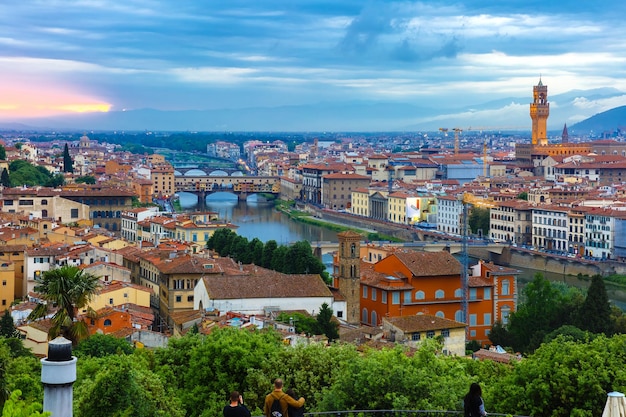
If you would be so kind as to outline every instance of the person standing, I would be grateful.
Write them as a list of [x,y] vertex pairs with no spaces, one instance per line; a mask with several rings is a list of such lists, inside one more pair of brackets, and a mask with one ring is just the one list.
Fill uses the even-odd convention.
[[469,392],[465,395],[464,400],[464,417],[485,417],[487,414],[485,410],[484,403],[482,396],[482,389],[478,383],[472,383],[470,386]]
[[223,412],[223,417],[251,417],[251,414],[247,407],[244,405],[242,397],[237,390],[230,393],[230,403],[224,407]]
[[[274,390],[266,396],[264,406],[264,415],[267,417],[289,417],[288,410],[289,406],[296,408],[304,407],[305,399],[302,397],[296,400],[287,394],[283,392],[283,380],[279,378],[274,381]],[[275,407],[274,404],[276,401],[280,402]]]
[[[288,407],[288,417],[304,417],[304,407],[294,407],[290,405]],[[297,396],[294,390],[290,388],[286,392],[289,396],[295,399]]]

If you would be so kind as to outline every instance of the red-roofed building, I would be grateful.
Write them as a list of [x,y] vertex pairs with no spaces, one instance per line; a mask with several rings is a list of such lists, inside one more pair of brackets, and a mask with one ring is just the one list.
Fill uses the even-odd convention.
[[343,173],[342,172],[323,175],[322,186],[322,206],[335,210],[342,210],[351,208],[351,192],[359,188],[368,187],[371,181],[370,177],[361,175],[354,173]]

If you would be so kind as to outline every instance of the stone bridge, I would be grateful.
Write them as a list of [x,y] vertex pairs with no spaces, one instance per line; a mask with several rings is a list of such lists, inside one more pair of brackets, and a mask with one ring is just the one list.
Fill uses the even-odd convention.
[[175,176],[175,192],[186,192],[196,194],[199,198],[199,203],[203,203],[207,195],[217,192],[229,192],[238,195],[240,200],[245,200],[248,195],[260,193],[280,195],[280,177],[248,176],[231,176],[185,175],[183,176]]

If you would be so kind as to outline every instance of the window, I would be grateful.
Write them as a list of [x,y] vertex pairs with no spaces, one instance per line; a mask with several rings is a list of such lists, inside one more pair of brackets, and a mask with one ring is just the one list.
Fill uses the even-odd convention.
[[441,299],[445,298],[445,292],[442,290],[440,289],[435,292],[435,298],[437,299]]
[[387,304],[387,291],[381,291],[382,296],[381,299],[382,297],[382,302],[383,304]]
[[176,297],[176,302],[181,302],[182,300],[182,296],[178,295]]
[[428,330],[430,331],[427,331],[426,336],[428,338],[434,338],[435,334],[436,333],[432,330]]
[[491,313],[484,313],[483,322],[484,320],[484,325],[491,325]]
[[394,291],[393,293],[392,291],[392,304],[396,305],[400,304],[400,294],[398,291]]
[[188,303],[189,302],[193,302],[194,298],[194,296],[193,295],[189,295],[187,298]]
[[470,288],[469,291],[469,299],[472,300],[476,300],[477,298],[477,292],[476,288]]
[[17,203],[21,206],[32,206],[33,204],[33,200],[29,200],[31,199],[27,200],[19,200],[19,203]]
[[4,203],[5,206],[12,206],[14,205],[14,201],[12,200],[5,200]]
[[411,339],[414,341],[419,341],[420,339],[420,334],[418,331],[417,333],[413,333],[411,336]]
[[501,310],[501,320],[502,324],[508,324],[508,320],[510,313],[510,307],[508,306],[503,306]]
[[454,295],[455,298],[461,298],[462,296],[462,289],[459,288],[455,290]]
[[475,314],[470,314],[470,326],[476,326],[477,322],[477,315]]
[[376,311],[372,311],[371,316],[371,324],[374,326],[378,325],[377,319],[377,315]]
[[362,322],[364,323],[368,323],[368,312],[366,308],[365,307],[362,311]]
[[376,288],[372,288],[371,293],[371,299],[372,301],[376,301],[377,299],[377,290]]
[[490,300],[491,298],[491,288],[487,287],[485,288],[484,289],[484,299],[486,300]]
[[404,292],[404,302],[406,303],[410,303],[411,301],[411,291],[409,290],[405,291]]
[[343,318],[343,311],[338,311],[336,312],[337,318]]
[[3,299],[2,302],[2,306],[6,306],[7,302],[6,299]]
[[455,314],[454,312],[454,320],[459,322],[460,323],[466,322],[465,321],[463,317],[463,311],[461,310],[457,310]]
[[442,329],[441,332],[441,336],[444,337],[448,337],[450,336],[450,332],[449,329]]
[[364,286],[363,287],[362,294],[363,292],[362,297],[365,299],[367,299],[368,295],[368,287]]
[[112,325],[112,323],[110,319],[105,319],[104,322],[104,326],[107,327]]
[[445,318],[445,315],[443,311],[437,311],[437,313],[435,315],[436,317]]
[[415,295],[415,299],[417,300],[421,300],[425,299],[425,295],[424,291],[418,290],[420,291],[416,291]]
[[503,280],[502,283],[502,295],[510,295],[510,284],[509,280]]
[[71,218],[73,218],[74,219],[79,217],[78,213],[78,209],[76,208],[72,208],[71,211]]
[[6,286],[7,285],[7,281],[5,280],[3,280],[2,283],[3,286]]
[[128,298],[128,293],[124,293],[123,296],[124,298]]

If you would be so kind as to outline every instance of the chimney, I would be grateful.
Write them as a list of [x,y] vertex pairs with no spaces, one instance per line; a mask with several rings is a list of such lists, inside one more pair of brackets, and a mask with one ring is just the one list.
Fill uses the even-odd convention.
[[60,336],[49,342],[48,347],[48,357],[41,359],[42,368],[41,375],[41,379],[44,389],[43,411],[49,411],[54,416],[73,417],[73,384],[76,380],[76,368],[77,358],[72,355],[72,342]]

